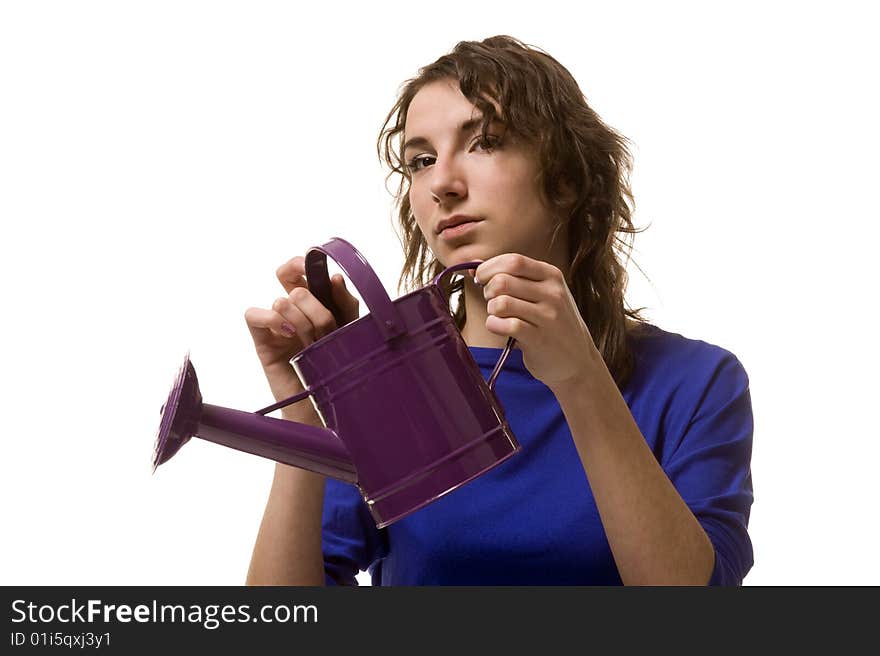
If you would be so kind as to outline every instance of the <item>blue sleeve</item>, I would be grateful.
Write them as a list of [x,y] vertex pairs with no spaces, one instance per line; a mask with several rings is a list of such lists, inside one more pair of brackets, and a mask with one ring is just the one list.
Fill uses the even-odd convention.
[[747,530],[753,494],[750,464],[753,434],[753,417],[747,372],[733,354],[723,351],[723,356],[714,363],[700,381],[696,407],[675,450],[663,466],[675,487],[703,527],[715,549],[715,563],[708,585],[739,586],[753,564],[752,544]]
[[356,486],[331,478],[326,479],[322,526],[322,547],[324,560],[325,580],[326,585],[358,585],[356,575],[362,570],[366,571],[373,563],[387,554],[385,531],[378,529]]

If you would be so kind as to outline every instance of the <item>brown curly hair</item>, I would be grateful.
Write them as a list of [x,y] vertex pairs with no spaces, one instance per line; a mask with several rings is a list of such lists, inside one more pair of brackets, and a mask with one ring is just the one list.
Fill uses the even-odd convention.
[[[410,177],[401,148],[407,112],[413,98],[424,85],[440,80],[457,80],[461,93],[482,112],[482,134],[484,141],[496,110],[492,100],[499,106],[508,130],[534,147],[541,173],[541,188],[545,201],[564,217],[554,228],[553,239],[566,227],[569,239],[568,268],[562,271],[591,336],[619,388],[623,388],[634,370],[634,356],[626,338],[648,321],[626,305],[624,297],[628,278],[625,266],[618,257],[616,246],[629,262],[633,235],[644,230],[633,228],[630,205],[635,203],[628,179],[633,166],[627,139],[605,124],[590,107],[571,73],[546,52],[504,34],[479,41],[460,41],[450,53],[419,69],[417,76],[402,83],[399,98],[385,119],[377,144],[379,158],[392,169],[385,182],[395,174],[402,176],[395,197],[405,259],[397,290],[406,294],[427,284],[445,268],[431,253],[412,213],[409,198]],[[452,302],[455,294],[463,290],[464,280],[458,276],[445,277],[443,288]],[[460,331],[466,320],[464,299],[460,295],[453,316]],[[627,317],[635,322],[628,330]]]

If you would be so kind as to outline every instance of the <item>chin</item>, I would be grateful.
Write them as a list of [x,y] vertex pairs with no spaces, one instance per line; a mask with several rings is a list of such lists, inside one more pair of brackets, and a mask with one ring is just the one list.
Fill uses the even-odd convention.
[[452,265],[475,261],[484,261],[493,256],[491,255],[487,255],[483,249],[458,249],[459,252],[455,253],[454,257],[449,257],[446,259],[450,262],[445,266],[452,266]]

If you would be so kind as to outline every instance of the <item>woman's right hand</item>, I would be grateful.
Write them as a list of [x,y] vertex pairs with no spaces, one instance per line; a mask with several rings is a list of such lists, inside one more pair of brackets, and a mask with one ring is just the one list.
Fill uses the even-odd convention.
[[[278,268],[275,274],[287,294],[275,300],[270,309],[251,307],[246,310],[245,319],[253,339],[256,351],[261,364],[275,394],[288,394],[291,384],[299,385],[299,380],[290,362],[291,358],[309,345],[335,330],[337,325],[332,313],[309,291],[305,276],[305,256],[296,256]],[[332,298],[340,310],[344,325],[359,318],[359,301],[347,291],[343,276],[336,273],[331,279]]]

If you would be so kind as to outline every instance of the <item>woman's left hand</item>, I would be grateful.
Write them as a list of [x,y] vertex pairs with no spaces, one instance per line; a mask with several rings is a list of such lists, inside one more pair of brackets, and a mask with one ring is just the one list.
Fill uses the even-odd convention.
[[482,287],[484,298],[488,300],[486,327],[490,333],[515,338],[523,354],[523,361],[530,373],[552,389],[575,383],[603,361],[582,318],[560,270],[551,264],[516,253],[505,253],[486,260],[476,270],[476,279]]

